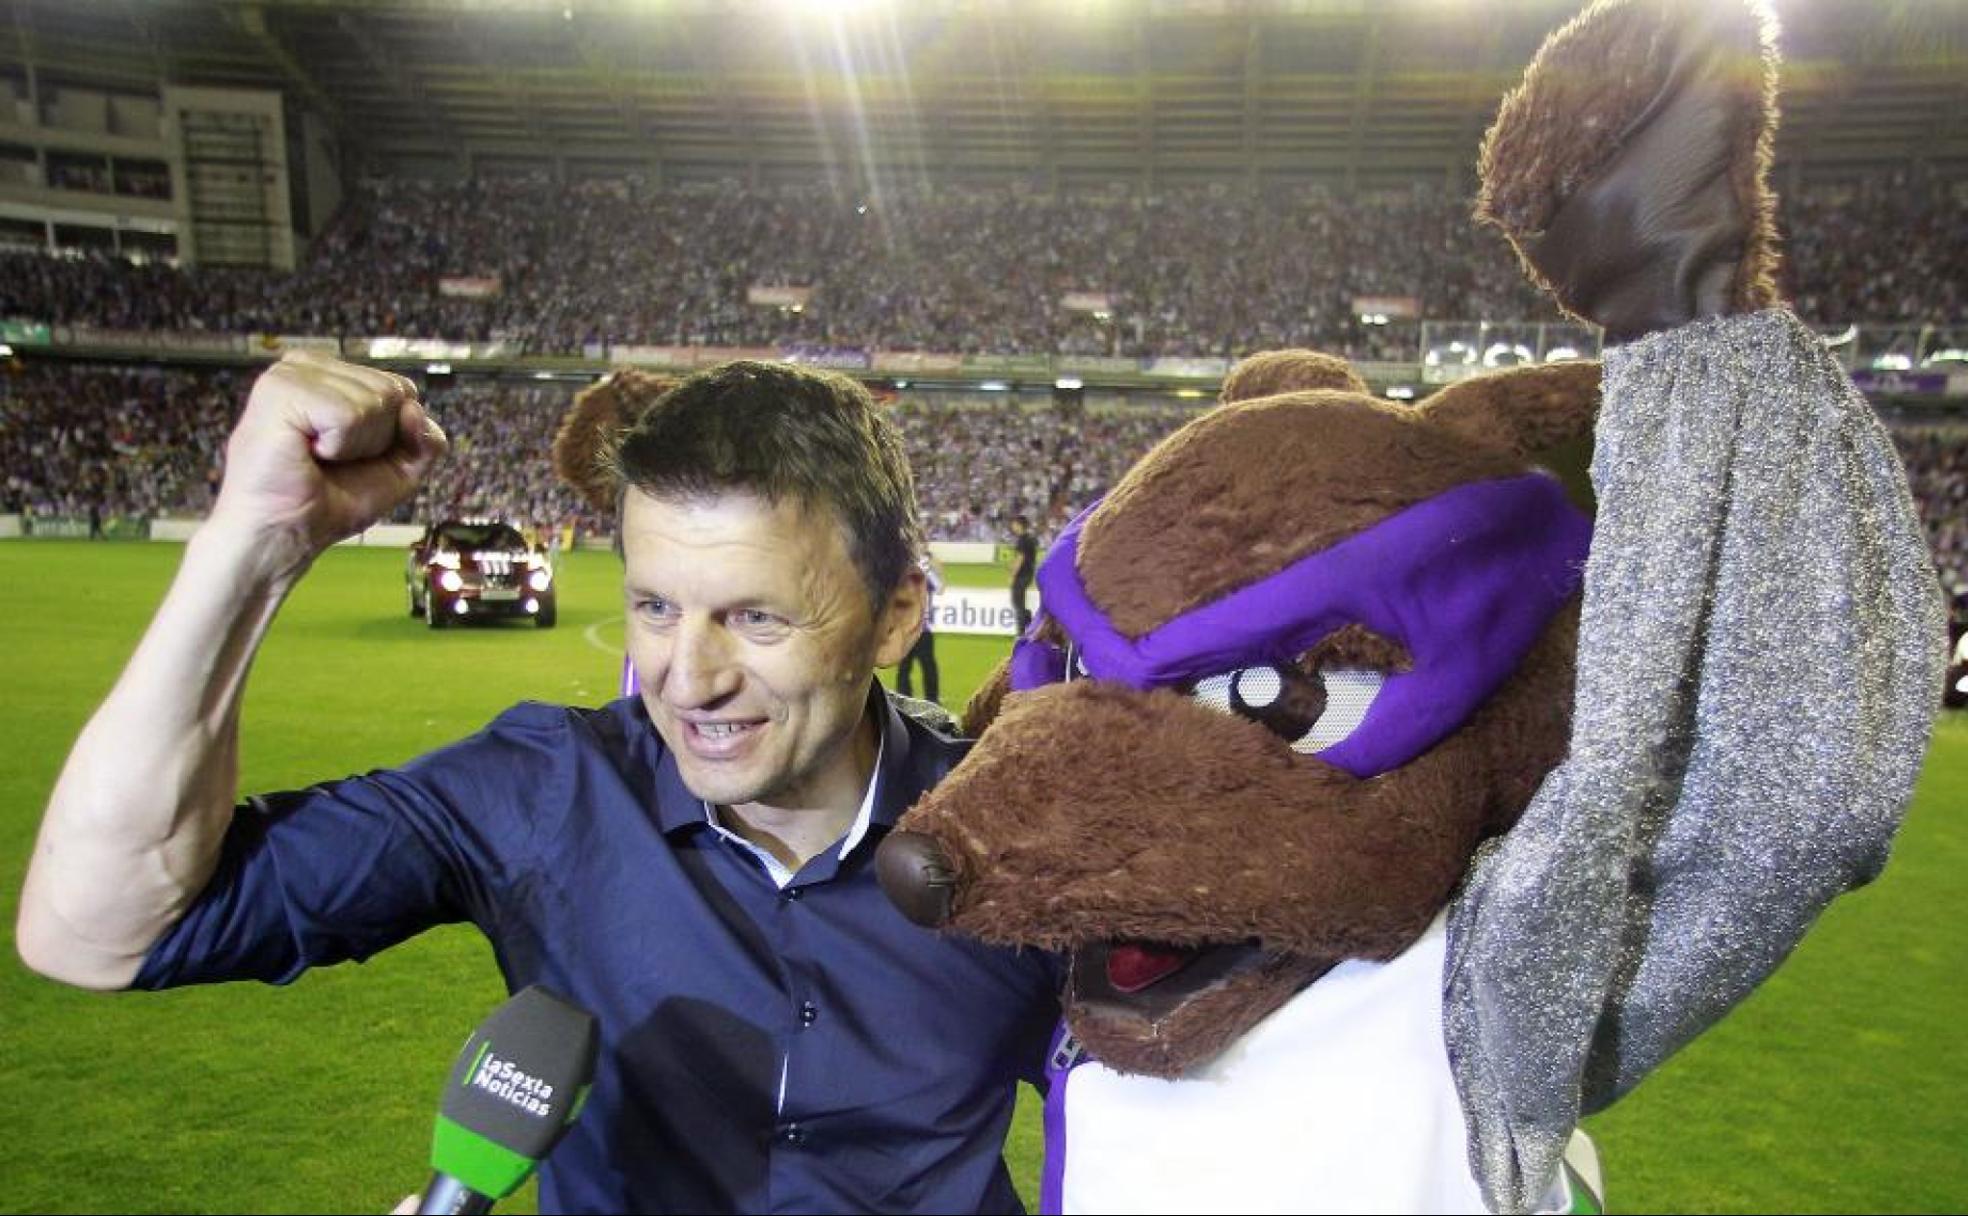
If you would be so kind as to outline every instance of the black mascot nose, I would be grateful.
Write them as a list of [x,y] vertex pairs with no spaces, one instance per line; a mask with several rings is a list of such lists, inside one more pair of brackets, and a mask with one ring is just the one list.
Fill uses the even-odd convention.
[[912,922],[927,928],[937,928],[949,920],[955,879],[948,857],[935,839],[922,833],[898,831],[889,835],[879,847],[876,860],[879,882],[886,895]]

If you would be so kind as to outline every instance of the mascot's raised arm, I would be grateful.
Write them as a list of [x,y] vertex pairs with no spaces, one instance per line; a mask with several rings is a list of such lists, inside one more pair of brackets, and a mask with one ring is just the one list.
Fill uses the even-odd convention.
[[[1775,30],[1762,8],[1736,0],[1608,0],[1550,38],[1502,109],[1482,151],[1480,210],[1567,311],[1606,329],[1604,363],[1533,367],[1456,383],[1414,409],[1376,401],[1343,363],[1300,351],[1247,360],[1225,383],[1224,402],[1159,445],[1058,539],[1040,573],[1043,614],[970,708],[980,744],[883,845],[884,886],[920,923],[1070,955],[1067,1009],[1047,1100],[1048,1211],[1539,1210],[1581,1203],[1562,1160],[1580,1117],[1613,1101],[1745,996],[1782,961],[1829,899],[1877,874],[1913,787],[1939,693],[1945,632],[1939,593],[1893,444],[1817,338],[1777,302],[1767,172],[1775,114]],[[1595,500],[1546,470],[1589,446]]]

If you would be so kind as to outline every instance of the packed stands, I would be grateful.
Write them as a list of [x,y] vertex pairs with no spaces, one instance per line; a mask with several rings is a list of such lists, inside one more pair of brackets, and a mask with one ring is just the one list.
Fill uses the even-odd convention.
[[[222,472],[224,440],[250,381],[245,372],[35,362],[0,380],[0,513],[76,516],[202,515]],[[937,539],[994,539],[1005,534],[1011,516],[1022,513],[1050,531],[1106,489],[1150,445],[1194,413],[1175,406],[1098,409],[1070,414],[1020,402],[1011,394],[909,394],[895,407],[909,449],[926,526]],[[447,515],[498,515],[549,531],[571,523],[584,533],[608,531],[613,521],[592,518],[554,475],[545,454],[575,383],[463,377],[438,379],[426,389],[427,402],[450,436],[453,450],[399,518],[420,521]]]
[[195,515],[207,508],[221,472],[223,446],[250,377],[246,372],[42,364],[20,366],[0,380],[0,513],[82,517],[93,511],[109,516]]
[[[206,509],[222,469],[224,439],[250,380],[246,371],[35,362],[0,378],[0,513],[86,516],[92,508],[107,516],[199,515]],[[1195,414],[1193,405],[1104,405],[1066,411],[1015,393],[907,392],[893,404],[915,473],[924,528],[937,540],[1004,539],[1012,515],[1026,514],[1046,537],[1110,487],[1144,451]],[[449,514],[500,515],[549,531],[571,523],[583,534],[609,531],[611,521],[591,517],[551,473],[545,453],[575,383],[460,377],[437,379],[425,395],[453,440],[453,453],[399,518],[418,521]],[[1968,588],[1968,424],[1922,421],[1894,427],[1944,581],[1951,591]]]
[[1944,585],[1952,597],[1968,593],[1968,428],[1958,425],[1942,427],[1927,425],[1895,428],[1895,438],[1906,464],[1910,484]]
[[[1222,190],[1047,195],[1004,188],[855,199],[726,185],[654,190],[630,179],[560,185],[535,178],[489,178],[457,184],[383,178],[364,181],[294,275],[16,252],[0,255],[0,317],[109,330],[430,337],[509,344],[513,353],[599,355],[617,344],[923,350],[970,354],[1233,358],[1254,349],[1306,344],[1368,361],[1418,358],[1417,321],[1362,322],[1361,297],[1410,301],[1422,318],[1557,320],[1498,237],[1469,223],[1467,200],[1424,185],[1357,196]],[[252,370],[33,361],[0,380],[0,512],[77,517],[200,515],[220,477],[225,432]],[[1017,393],[906,391],[897,404],[929,533],[943,539],[998,539],[1019,513],[1048,533],[1105,490],[1137,456],[1193,412],[1181,403],[1062,411]],[[1908,170],[1889,179],[1804,189],[1784,200],[1787,286],[1802,316],[1820,324],[1968,326],[1967,187]],[[501,514],[540,526],[602,530],[554,480],[542,455],[575,382],[434,375],[426,396],[454,439],[454,454],[402,515]],[[1898,431],[1937,558],[1951,586],[1968,584],[1968,427],[1921,425]],[[760,285],[795,289],[752,303]]]
[[[1002,188],[841,199],[821,192],[716,186],[654,190],[629,179],[574,183],[492,178],[447,185],[399,178],[364,181],[294,275],[13,253],[0,258],[0,316],[127,329],[435,337],[516,343],[531,353],[592,353],[611,344],[758,346],[785,344],[982,354],[1232,357],[1256,349],[1305,344],[1368,360],[1417,358],[1417,325],[1396,312],[1385,324],[1363,324],[1356,305],[1364,297],[1410,301],[1421,317],[1456,320],[1556,320],[1499,236],[1471,224],[1468,200],[1425,185],[1348,197],[1313,191],[1256,193],[1192,188],[1162,192],[1046,195]],[[1784,202],[1788,286],[1805,318],[1822,324],[1968,321],[1968,241],[1962,241],[1966,187],[1907,172],[1893,179],[1806,189]],[[795,304],[749,302],[760,285],[812,289]]]

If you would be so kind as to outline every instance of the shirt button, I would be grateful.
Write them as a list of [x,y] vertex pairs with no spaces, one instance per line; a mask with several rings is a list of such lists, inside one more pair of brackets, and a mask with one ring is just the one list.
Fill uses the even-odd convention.
[[807,1129],[797,1122],[783,1124],[779,1130],[778,1137],[781,1142],[789,1146],[797,1147],[803,1145],[807,1139]]
[[782,889],[782,898],[790,902],[799,900],[802,895],[802,888],[792,885],[790,885]]
[[811,1026],[817,1020],[818,1012],[817,1006],[812,1002],[802,1002],[799,1012],[800,1021],[803,1026]]

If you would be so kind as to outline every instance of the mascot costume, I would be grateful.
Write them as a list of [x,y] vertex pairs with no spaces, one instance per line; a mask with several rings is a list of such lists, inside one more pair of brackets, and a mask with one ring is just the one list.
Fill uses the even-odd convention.
[[[1478,210],[1568,312],[1605,329],[1604,363],[1532,367],[1459,382],[1412,408],[1376,401],[1343,363],[1304,352],[1254,357],[1231,373],[1220,405],[1162,442],[1057,538],[1039,574],[1043,611],[967,714],[977,748],[883,843],[883,885],[920,924],[1067,955],[1066,1021],[1051,1061],[1043,1200],[1046,1211],[1536,1211],[1584,1206],[1561,1164],[1580,1117],[1616,1100],[1769,976],[1832,897],[1876,875],[1910,795],[1940,692],[1945,631],[1939,591],[1894,445],[1818,338],[1778,303],[1768,169],[1775,116],[1775,33],[1764,10],[1739,0],[1606,0],[1549,38],[1485,139]],[[1589,442],[1596,514],[1544,469]]]
[[[1533,281],[1607,336],[1603,362],[1530,367],[1455,383],[1414,408],[1377,401],[1344,362],[1304,351],[1258,355],[1232,371],[1220,405],[1165,440],[1060,536],[1039,573],[1043,612],[968,708],[974,751],[883,843],[879,864],[888,893],[918,923],[1066,957],[1065,1017],[1048,1066],[1046,1211],[1534,1211],[1590,1208],[1570,1163],[1580,1116],[1609,1105],[1742,999],[1782,961],[1829,900],[1878,873],[1920,767],[1942,680],[1945,627],[1939,591],[1893,443],[1819,340],[1778,302],[1768,170],[1775,119],[1775,29],[1747,0],[1600,0],[1545,43],[1484,142],[1478,215],[1512,241]],[[557,467],[608,515],[617,492],[599,453],[668,382],[624,371],[581,396],[556,443]],[[1590,487],[1552,475],[1590,457]]]

